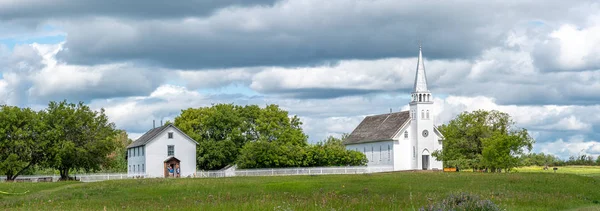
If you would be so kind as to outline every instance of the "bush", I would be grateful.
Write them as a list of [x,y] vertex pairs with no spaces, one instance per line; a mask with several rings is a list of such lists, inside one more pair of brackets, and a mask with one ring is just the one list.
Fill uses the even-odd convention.
[[501,210],[498,206],[491,201],[486,199],[482,199],[478,196],[467,193],[461,193],[457,194],[452,194],[445,199],[438,203],[420,208],[419,210],[424,211],[485,211],[497,211]]

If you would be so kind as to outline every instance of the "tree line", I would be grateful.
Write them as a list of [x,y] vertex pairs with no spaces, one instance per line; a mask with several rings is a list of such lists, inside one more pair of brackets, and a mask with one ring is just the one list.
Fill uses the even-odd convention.
[[58,102],[49,102],[47,109],[36,111],[31,109],[5,105],[0,106],[0,153],[0,174],[5,174],[8,180],[13,180],[18,176],[35,167],[49,168],[58,170],[62,180],[69,179],[69,172],[75,170],[96,171],[111,164],[112,159],[120,156],[116,155],[112,157],[108,155],[114,152],[119,145],[114,138],[122,132],[116,129],[114,123],[110,122],[102,109],[98,111],[94,111],[81,102],[76,104],[64,101]]
[[209,107],[191,108],[183,110],[180,115],[175,118],[174,125],[198,142],[197,151],[197,164],[199,169],[208,170],[214,170],[221,169],[229,165],[237,164],[239,168],[267,168],[290,167],[332,166],[365,165],[367,160],[365,155],[359,152],[346,150],[340,139],[331,137],[317,144],[308,144],[308,137],[301,128],[302,123],[297,116],[289,116],[288,112],[273,104],[261,108],[257,105],[250,105],[242,106],[231,104],[217,104]]
[[587,165],[585,166],[600,165],[600,155],[594,159],[594,157],[590,155],[585,155],[587,154],[576,156],[571,156],[567,159],[563,160],[554,155],[541,153],[532,153],[525,155],[521,156],[521,161],[523,166],[556,166],[579,165]]

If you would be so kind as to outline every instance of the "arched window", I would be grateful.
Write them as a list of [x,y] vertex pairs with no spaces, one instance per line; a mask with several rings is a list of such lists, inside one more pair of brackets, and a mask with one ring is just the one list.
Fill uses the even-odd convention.
[[422,94],[419,94],[419,102],[423,101],[422,100]]
[[404,136],[404,138],[408,138],[408,131],[405,131]]
[[371,152],[371,160],[374,160],[374,149],[372,145]]
[[388,146],[388,161],[392,160],[391,159],[391,148],[389,144]]
[[427,110],[426,113],[426,118],[429,119],[430,118],[429,115],[429,110]]
[[422,110],[421,115],[421,119],[424,119],[425,117],[424,110]]
[[379,160],[381,163],[382,159],[382,147],[380,144],[379,155]]

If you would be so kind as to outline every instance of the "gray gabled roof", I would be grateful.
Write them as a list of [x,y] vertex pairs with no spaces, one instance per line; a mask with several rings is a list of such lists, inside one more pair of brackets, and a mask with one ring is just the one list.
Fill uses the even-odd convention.
[[404,111],[400,112],[377,115],[367,116],[344,141],[344,144],[355,144],[379,141],[391,140],[398,131],[406,122],[410,120],[409,111]]
[[171,124],[167,124],[165,125],[151,129],[139,138],[133,142],[128,146],[126,147],[129,148],[136,147],[145,145],[153,140],[153,138],[160,134],[161,133],[166,129],[170,127],[172,127],[178,131],[191,141],[197,144],[199,144],[197,142],[188,136],[183,132],[173,125]]

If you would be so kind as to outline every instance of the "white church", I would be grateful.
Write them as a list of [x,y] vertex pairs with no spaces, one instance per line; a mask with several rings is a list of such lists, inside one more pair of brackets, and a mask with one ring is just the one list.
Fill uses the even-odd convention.
[[413,90],[411,94],[411,100],[409,104],[410,110],[406,111],[369,116],[365,117],[364,119],[344,141],[346,148],[364,153],[368,160],[367,166],[382,167],[393,167],[394,171],[403,170],[442,170],[443,163],[430,156],[433,151],[442,149],[443,136],[434,124],[433,107],[433,99],[432,94],[427,87],[427,81],[422,54],[421,47],[419,47],[419,53]]

